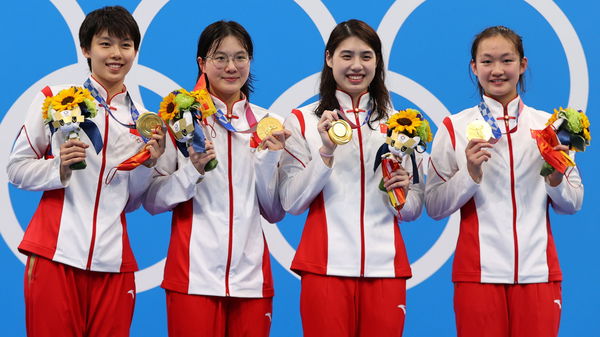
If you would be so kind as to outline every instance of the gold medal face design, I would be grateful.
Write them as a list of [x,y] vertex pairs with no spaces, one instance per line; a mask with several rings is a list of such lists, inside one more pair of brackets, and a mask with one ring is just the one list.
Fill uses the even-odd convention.
[[344,120],[341,119],[336,121],[332,122],[331,126],[328,131],[329,136],[332,141],[338,145],[342,145],[348,143],[352,138],[352,130],[349,124]]
[[469,141],[473,139],[481,139],[487,141],[492,137],[492,130],[489,124],[482,120],[474,120],[468,124],[466,131],[467,140]]
[[150,138],[152,134],[152,131],[156,129],[157,127],[162,126],[162,121],[160,117],[156,114],[151,112],[147,112],[140,115],[136,123],[136,128],[140,134],[142,136],[146,138]]
[[266,117],[258,122],[256,130],[258,137],[262,140],[269,136],[272,132],[276,131],[280,131],[284,129],[280,121],[275,118],[271,117]]

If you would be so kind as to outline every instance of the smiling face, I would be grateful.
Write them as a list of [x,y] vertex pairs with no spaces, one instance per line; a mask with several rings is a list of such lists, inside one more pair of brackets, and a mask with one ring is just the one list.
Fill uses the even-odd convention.
[[520,77],[524,72],[527,66],[527,58],[521,58],[514,45],[511,41],[500,35],[498,35],[482,39],[478,44],[475,60],[470,61],[473,73],[477,76],[479,83],[483,89],[484,93],[505,105],[517,96],[517,86]]
[[83,55],[91,61],[91,69],[93,77],[109,92],[109,96],[122,90],[124,79],[131,68],[137,52],[134,47],[133,41],[129,38],[122,39],[109,35],[107,30],[93,36],[90,49],[82,48]]
[[341,42],[332,55],[328,51],[326,55],[326,63],[332,70],[334,78],[339,89],[348,93],[354,98],[367,91],[369,86],[375,75],[376,65],[376,56],[374,51],[367,43],[355,36],[351,36]]
[[211,93],[229,103],[241,98],[241,88],[248,79],[250,71],[249,55],[247,51],[236,37],[229,35],[222,39],[220,45],[216,48],[212,47],[205,59],[199,57],[198,61],[202,71],[206,74],[209,84],[209,89]]

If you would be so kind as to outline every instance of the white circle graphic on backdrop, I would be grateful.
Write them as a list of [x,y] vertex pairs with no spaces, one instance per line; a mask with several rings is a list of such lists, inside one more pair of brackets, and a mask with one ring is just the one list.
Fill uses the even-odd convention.
[[[569,68],[570,82],[569,100],[568,105],[586,110],[589,88],[587,64],[583,48],[574,28],[566,16],[556,4],[550,0],[524,0],[542,15],[555,31],[565,51]],[[86,60],[78,53],[78,63],[70,65],[49,74],[36,82],[18,98],[3,118],[0,128],[0,141],[4,144],[12,144],[16,132],[22,124],[22,112],[27,110],[31,101],[40,88],[47,85],[70,83],[81,83],[87,70]],[[416,285],[435,273],[447,260],[454,250],[458,229],[458,214],[455,213],[449,220],[439,238],[424,255],[412,264],[414,277],[407,284],[408,288]],[[439,100],[417,83],[399,74],[388,71],[388,88],[393,92],[400,94],[419,106],[438,126],[449,112]],[[163,96],[173,89],[179,87],[174,81],[154,70],[137,64],[137,58],[128,78],[127,85],[135,100],[142,101],[139,91],[141,85]],[[17,248],[23,236],[23,230],[19,224],[13,209],[8,189],[8,181],[5,169],[0,171],[0,205],[11,205],[0,228],[0,233],[15,256],[24,263],[26,257],[19,253]],[[424,0],[395,1],[382,19],[378,32],[384,46],[392,46],[398,32],[403,23]],[[275,111],[289,111],[316,94],[320,74],[316,73],[305,78],[288,89],[268,109]],[[278,229],[277,225],[264,222],[263,226],[272,254],[283,267],[289,269],[295,251]],[[294,1],[306,12],[318,29],[325,43],[336,22],[324,4],[319,1],[298,0]],[[65,19],[73,36],[75,47],[79,51],[77,30],[85,15],[76,1],[51,0],[53,4]],[[143,38],[148,27],[158,12],[169,0],[154,1],[142,0],[133,14],[138,24]],[[136,285],[139,293],[160,285],[165,258],[136,273]],[[7,145],[0,149],[0,167],[6,167],[10,149]],[[384,50],[385,62],[389,65],[390,50]],[[139,82],[131,82],[139,78]]]

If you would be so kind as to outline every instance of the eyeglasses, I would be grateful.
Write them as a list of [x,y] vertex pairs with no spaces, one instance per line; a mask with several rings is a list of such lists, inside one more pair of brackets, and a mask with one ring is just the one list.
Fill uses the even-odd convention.
[[229,63],[231,59],[237,68],[244,67],[248,65],[250,59],[247,54],[238,54],[231,57],[225,54],[216,54],[211,57],[207,56],[206,58],[211,60],[214,66],[219,69],[225,68]]

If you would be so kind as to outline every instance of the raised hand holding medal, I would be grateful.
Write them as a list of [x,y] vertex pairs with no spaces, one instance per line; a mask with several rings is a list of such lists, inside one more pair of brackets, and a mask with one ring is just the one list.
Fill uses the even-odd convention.
[[478,119],[469,123],[465,131],[468,142],[467,146],[465,150],[467,161],[467,168],[470,175],[475,182],[480,183],[483,174],[482,164],[491,158],[491,153],[484,149],[493,147],[492,146],[491,142],[497,139],[493,134],[492,128],[488,122]]
[[285,140],[291,136],[291,131],[285,129],[280,121],[273,117],[267,115],[258,122],[256,126],[256,130],[253,136],[257,138],[258,144],[258,150],[267,149],[273,151],[282,150],[285,146]]

